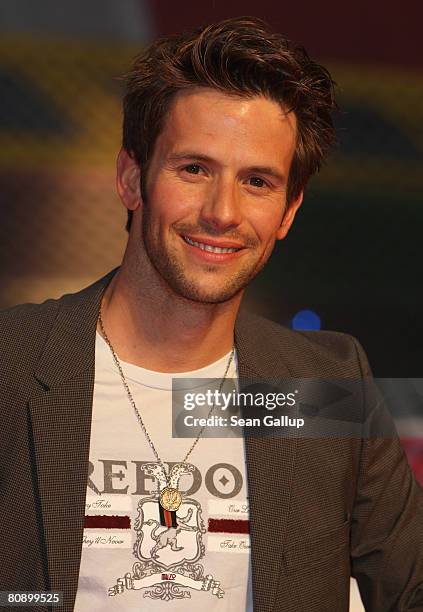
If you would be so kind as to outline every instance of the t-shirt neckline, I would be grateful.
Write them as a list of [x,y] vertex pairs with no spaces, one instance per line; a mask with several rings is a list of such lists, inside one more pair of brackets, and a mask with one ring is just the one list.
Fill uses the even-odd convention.
[[[231,351],[216,361],[201,368],[192,371],[172,373],[170,372],[159,372],[147,369],[129,362],[119,359],[124,375],[126,379],[136,383],[147,387],[165,390],[172,390],[172,379],[179,378],[183,378],[190,379],[194,378],[205,379],[222,378],[225,372],[227,364]],[[100,364],[107,370],[112,371],[120,377],[120,375],[115,363],[109,346],[101,334],[97,330],[96,335],[96,365]],[[228,373],[227,378],[236,376],[236,351]],[[198,386],[203,385],[200,382]]]

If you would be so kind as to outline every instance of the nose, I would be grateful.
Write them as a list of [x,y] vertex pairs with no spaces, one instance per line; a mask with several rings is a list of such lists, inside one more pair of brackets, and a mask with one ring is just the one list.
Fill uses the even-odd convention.
[[222,231],[235,228],[241,224],[241,209],[240,194],[235,180],[228,177],[224,178],[223,177],[216,180],[210,188],[205,201],[201,209],[201,221],[213,229]]

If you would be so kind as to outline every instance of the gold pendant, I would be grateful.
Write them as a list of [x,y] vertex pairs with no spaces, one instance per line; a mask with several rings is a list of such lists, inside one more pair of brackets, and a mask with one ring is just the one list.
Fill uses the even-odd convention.
[[160,505],[166,510],[170,511],[174,511],[178,510],[182,502],[182,498],[181,494],[178,489],[167,486],[161,491],[160,496]]

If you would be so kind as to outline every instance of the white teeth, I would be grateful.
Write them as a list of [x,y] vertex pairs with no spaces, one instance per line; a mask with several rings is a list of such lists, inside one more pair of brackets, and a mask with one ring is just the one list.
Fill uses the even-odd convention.
[[184,240],[188,243],[194,246],[198,247],[203,250],[216,253],[230,253],[238,251],[240,249],[234,248],[225,248],[215,247],[210,245],[197,242],[185,236],[184,235]]

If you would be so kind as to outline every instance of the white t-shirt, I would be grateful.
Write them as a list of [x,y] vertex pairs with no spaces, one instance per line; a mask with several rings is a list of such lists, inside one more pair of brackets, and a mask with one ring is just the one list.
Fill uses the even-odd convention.
[[[133,410],[108,346],[97,332],[89,476],[87,489],[85,526],[77,595],[74,610],[78,612],[150,610],[184,611],[206,609],[211,612],[228,612],[252,610],[248,508],[244,438],[201,438],[188,459],[188,472],[181,475],[178,486],[183,496],[182,504],[177,512],[177,528],[160,525],[158,498],[157,461]],[[203,369],[179,374],[158,373],[125,362],[121,364],[134,400],[159,455],[166,467],[182,461],[195,439],[172,438],[172,378],[222,378],[230,354]],[[236,356],[226,377],[237,378]]]

